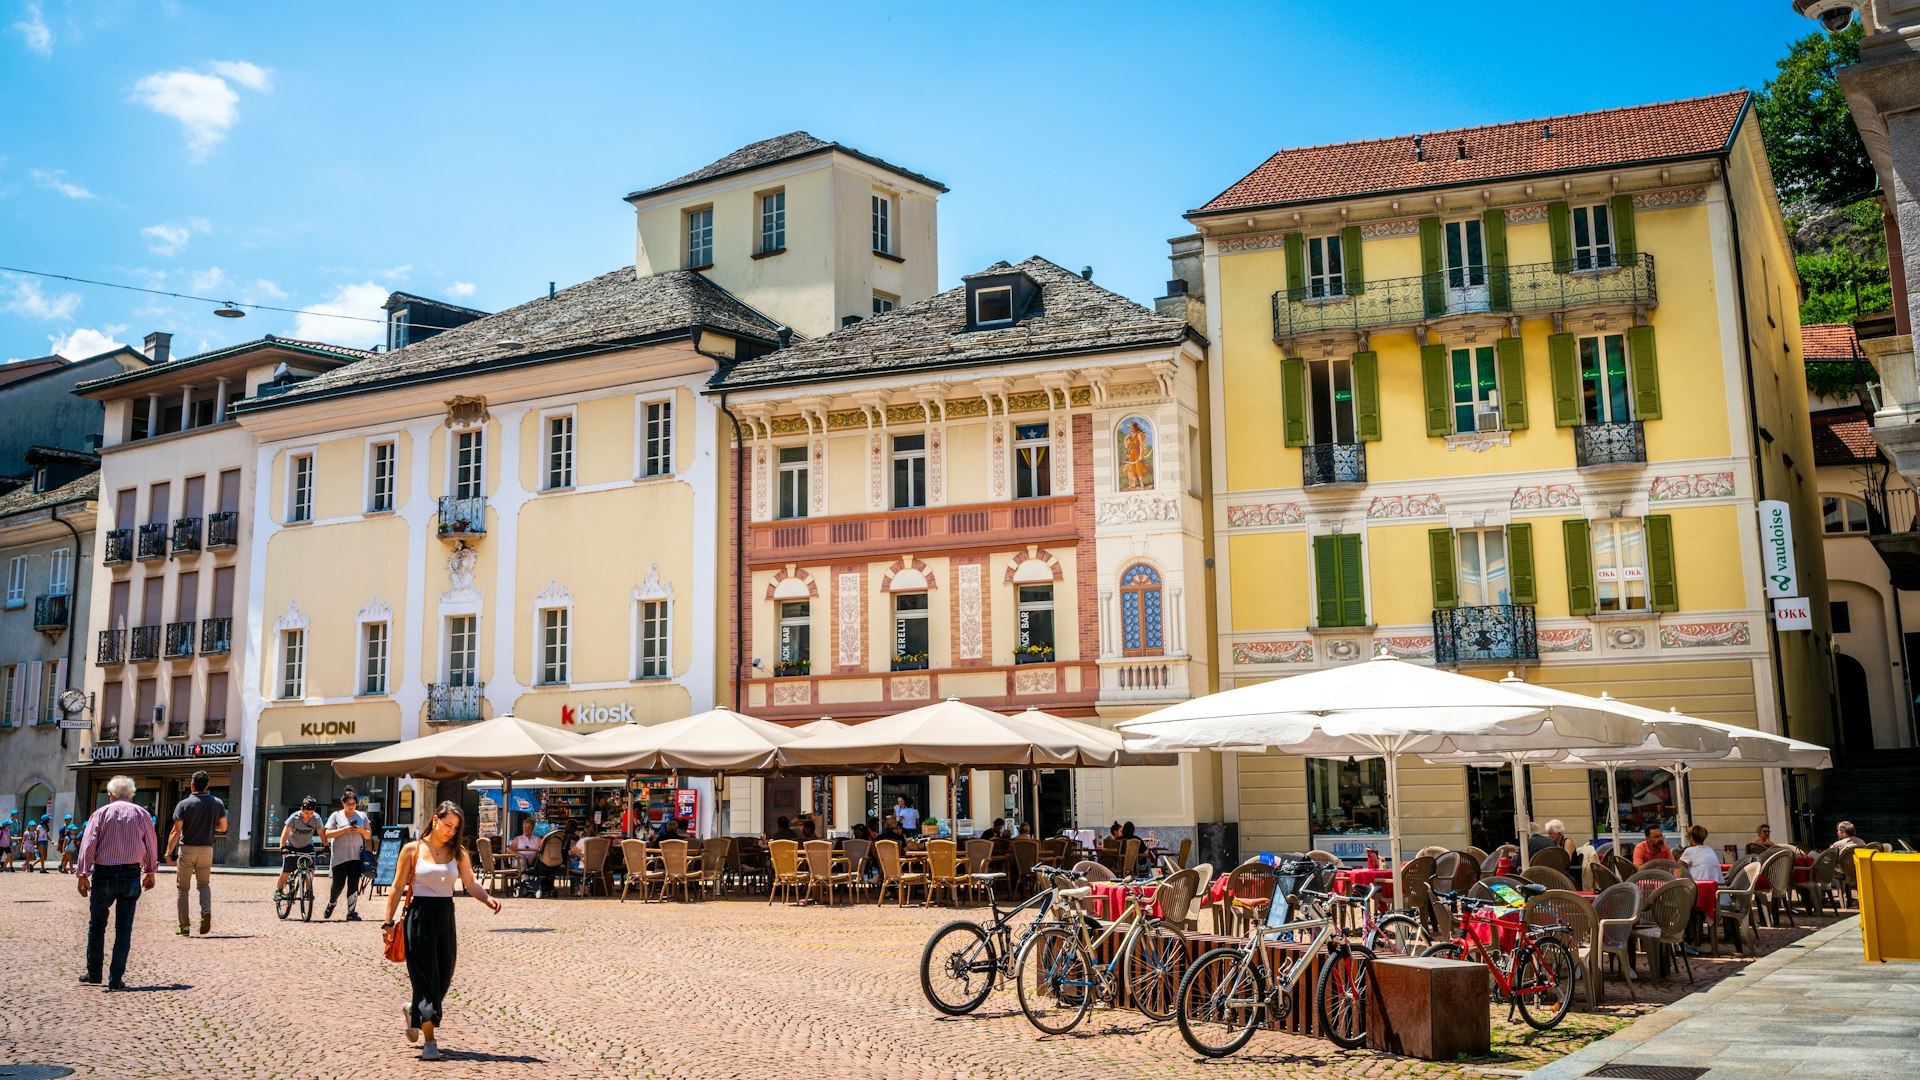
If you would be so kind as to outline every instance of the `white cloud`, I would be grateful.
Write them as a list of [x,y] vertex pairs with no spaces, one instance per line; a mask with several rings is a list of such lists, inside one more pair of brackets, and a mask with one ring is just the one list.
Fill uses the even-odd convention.
[[193,235],[209,233],[212,226],[207,219],[200,217],[191,217],[180,223],[164,223],[143,228],[140,233],[147,239],[150,250],[159,255],[172,256],[185,248]]
[[452,298],[468,298],[476,293],[476,284],[469,282],[454,282],[445,289],[446,294]]
[[385,313],[381,308],[388,296],[388,289],[371,281],[338,286],[330,300],[312,305],[297,316],[293,337],[355,347],[369,348],[384,341],[386,334],[384,323]]
[[226,288],[230,283],[222,267],[213,266],[204,271],[193,272],[188,279],[187,291],[192,294],[203,295],[210,295]]
[[0,312],[30,318],[61,320],[71,318],[82,300],[77,293],[62,293],[52,297],[46,296],[39,282],[6,274],[6,280],[12,284],[11,294],[0,300]]
[[257,298],[269,300],[287,300],[288,294],[273,282],[266,279],[257,279],[249,289],[249,299]]
[[373,276],[378,279],[393,281],[399,283],[405,283],[413,268],[412,264],[403,264],[397,266],[373,271]]
[[25,19],[12,24],[13,28],[21,33],[27,47],[31,50],[44,55],[51,55],[54,38],[43,17],[41,5],[37,2],[30,2],[25,7]]
[[266,92],[271,90],[270,70],[245,61],[214,61],[210,65],[214,73],[253,91]]
[[64,178],[65,174],[64,170],[36,170],[31,171],[30,175],[36,184],[45,189],[55,191],[69,198],[82,200],[95,198],[97,196],[84,186],[68,182]]
[[135,84],[130,100],[179,121],[187,132],[189,157],[195,161],[204,160],[238,120],[239,96],[229,81],[251,91],[265,92],[270,89],[269,71],[244,61],[219,61],[211,64],[211,73],[181,69],[148,75]]
[[127,332],[128,326],[120,324],[110,324],[97,330],[83,327],[76,329],[66,336],[49,336],[50,352],[75,360],[94,356],[119,347],[125,343],[118,338]]

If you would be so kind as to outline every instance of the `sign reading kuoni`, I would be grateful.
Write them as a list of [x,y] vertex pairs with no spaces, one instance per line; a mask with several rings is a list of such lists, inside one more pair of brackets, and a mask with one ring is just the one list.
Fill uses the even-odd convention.
[[1777,500],[1763,500],[1758,503],[1762,552],[1762,565],[1766,596],[1770,598],[1788,598],[1800,595],[1794,552],[1789,503]]

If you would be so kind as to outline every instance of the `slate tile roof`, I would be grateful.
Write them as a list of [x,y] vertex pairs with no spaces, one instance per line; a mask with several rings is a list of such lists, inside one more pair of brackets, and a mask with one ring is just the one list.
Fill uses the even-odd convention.
[[1868,414],[1862,407],[1852,406],[1843,408],[1814,411],[1810,415],[1816,465],[1853,465],[1882,461],[1878,446],[1871,436]]
[[[1728,145],[1750,100],[1745,90],[1713,96],[1421,134],[1425,160],[1416,160],[1413,135],[1282,150],[1189,216],[1259,207],[1300,203],[1639,162],[1679,159],[1718,153]],[[1463,140],[1467,157],[1458,157]]]
[[328,358],[350,361],[362,360],[379,355],[371,351],[327,343],[267,335],[263,337],[158,364],[81,383],[75,387],[75,392],[83,393],[111,386],[140,381],[145,378],[167,376],[185,367],[208,363],[259,348],[280,347],[315,353]]
[[958,367],[1080,353],[1178,344],[1188,332],[1185,321],[1161,315],[1036,255],[1015,266],[999,261],[981,274],[1022,270],[1040,286],[1039,296],[1016,326],[968,331],[965,285],[781,350],[742,361],[714,381],[727,389]]
[[795,131],[744,146],[699,169],[662,184],[632,192],[626,197],[630,200],[655,195],[682,187],[784,161],[836,150],[887,170],[931,186],[943,193],[949,189],[936,180],[838,143],[820,139],[804,131]]
[[[277,394],[237,404],[236,411],[249,411],[406,382],[458,377],[475,368],[542,362],[558,351],[591,344],[622,343],[705,327],[732,335],[773,342],[778,325],[697,272],[675,271],[642,278],[628,265],[569,288],[443,332],[394,352],[380,353],[301,382]],[[501,346],[510,339],[518,345]]]
[[0,519],[19,514],[34,512],[59,504],[78,500],[98,498],[100,473],[96,470],[57,488],[43,492],[33,492],[31,483],[0,496]]
[[1801,328],[1801,340],[1803,348],[1803,358],[1808,361],[1839,360],[1853,360],[1856,356],[1854,328],[1849,324],[1843,323],[1803,324]]

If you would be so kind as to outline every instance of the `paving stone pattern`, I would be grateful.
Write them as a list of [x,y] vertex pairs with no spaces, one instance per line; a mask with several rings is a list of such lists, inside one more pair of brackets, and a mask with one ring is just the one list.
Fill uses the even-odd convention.
[[[1071,1036],[1044,1039],[1025,1022],[1009,989],[964,1020],[941,1019],[921,999],[916,965],[926,935],[956,914],[944,908],[769,906],[762,899],[653,904],[604,900],[509,900],[500,916],[460,900],[460,956],[441,1044],[451,1062],[422,1062],[406,1043],[398,1012],[407,995],[404,970],[381,960],[377,922],[280,922],[271,908],[272,877],[218,875],[213,936],[174,937],[172,881],[166,875],[141,904],[126,994],[79,985],[86,910],[69,876],[0,874],[0,1067],[45,1063],[72,1068],[77,1077],[382,1077],[442,1073],[494,1077],[1045,1077],[1193,1076],[1199,1066],[1171,1023],[1152,1025],[1136,1014],[1097,1011]],[[1625,1025],[1686,989],[1682,980],[1665,990],[1649,986],[1636,1007],[1616,988],[1599,1014],[1574,1013],[1559,1029],[1542,1035],[1505,1022],[1505,1008],[1495,1009],[1495,1054],[1475,1063],[1428,1063],[1367,1052],[1342,1052],[1321,1041],[1263,1032],[1232,1061],[1204,1065],[1205,1077],[1395,1077],[1518,1075]]]

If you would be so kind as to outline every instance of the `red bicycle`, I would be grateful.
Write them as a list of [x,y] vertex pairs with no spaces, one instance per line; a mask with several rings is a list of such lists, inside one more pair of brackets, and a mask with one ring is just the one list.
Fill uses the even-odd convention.
[[[1572,930],[1562,921],[1531,927],[1518,909],[1502,915],[1498,910],[1509,905],[1452,892],[1435,892],[1435,899],[1452,905],[1458,936],[1427,948],[1421,955],[1462,960],[1471,952],[1487,965],[1494,981],[1493,998],[1508,1002],[1533,1029],[1546,1030],[1556,1026],[1569,1010],[1573,995],[1575,967],[1571,951],[1558,934]],[[1503,930],[1513,936],[1511,948],[1503,952],[1489,949],[1489,942],[1497,942]],[[1531,883],[1518,891],[1533,894],[1545,891],[1543,886]],[[1475,927],[1486,928],[1484,938],[1473,933]]]

